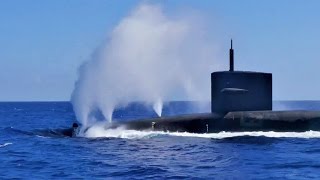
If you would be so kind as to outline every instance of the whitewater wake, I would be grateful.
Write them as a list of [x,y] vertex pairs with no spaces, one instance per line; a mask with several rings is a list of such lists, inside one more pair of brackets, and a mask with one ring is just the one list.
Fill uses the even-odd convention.
[[93,138],[99,138],[103,137],[108,138],[118,138],[133,139],[150,138],[160,136],[169,136],[190,137],[201,138],[222,139],[227,138],[247,136],[257,137],[264,136],[262,137],[279,138],[320,138],[320,131],[316,131],[294,132],[282,132],[266,131],[268,132],[263,131],[243,132],[230,132],[208,133],[202,134],[183,132],[174,132],[152,131],[148,131],[126,130],[125,128],[107,129],[101,126],[93,126],[88,129],[85,133],[81,134],[82,137]]

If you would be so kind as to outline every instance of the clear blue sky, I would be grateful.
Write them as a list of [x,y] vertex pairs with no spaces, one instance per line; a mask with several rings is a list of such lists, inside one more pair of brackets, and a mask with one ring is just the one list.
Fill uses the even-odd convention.
[[[141,1],[127,0],[54,0],[50,1],[36,0],[29,1],[15,0],[1,0],[0,5],[0,101],[35,101],[58,100],[69,100],[76,77],[77,68],[104,39],[109,31]],[[213,21],[212,25],[219,44],[223,47],[226,53],[226,62],[228,57],[227,51],[229,47],[228,43],[231,36],[235,41],[236,54],[235,61],[236,70],[244,70],[263,71],[273,73],[273,100],[320,100],[320,74],[319,70],[320,64],[320,0],[267,0],[263,1],[249,0],[222,0],[218,1],[210,0],[205,1],[191,0],[161,0],[152,1],[163,5],[164,9],[169,12],[185,10],[195,10],[202,13],[207,19]]]

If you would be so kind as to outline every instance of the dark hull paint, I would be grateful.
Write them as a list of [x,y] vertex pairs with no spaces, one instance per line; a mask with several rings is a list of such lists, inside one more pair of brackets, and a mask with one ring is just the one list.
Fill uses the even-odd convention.
[[298,132],[312,130],[320,130],[320,111],[244,111],[240,112],[230,112],[225,115],[213,114],[215,113],[185,115],[168,117],[166,117],[138,120],[128,122],[114,123],[109,128],[115,128],[123,125],[126,129],[135,130],[147,130],[162,131],[179,132],[202,133],[208,133],[226,131],[281,131],[279,132],[288,131],[294,131]]

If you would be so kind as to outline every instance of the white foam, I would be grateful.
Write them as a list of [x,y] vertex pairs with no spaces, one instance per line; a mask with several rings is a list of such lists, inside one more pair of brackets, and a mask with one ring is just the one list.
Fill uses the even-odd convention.
[[164,134],[164,132],[146,131],[127,130],[122,127],[121,127],[114,129],[106,129],[102,126],[92,126],[83,134],[80,135],[86,137],[90,138],[107,137],[120,138],[133,139],[148,138],[162,134]]
[[119,138],[134,139],[147,138],[164,135],[170,136],[191,137],[202,138],[221,139],[233,137],[249,136],[256,137],[262,136],[266,137],[281,138],[320,138],[320,131],[293,132],[278,132],[270,131],[266,132],[262,131],[244,132],[230,132],[208,133],[201,134],[182,132],[174,132],[152,131],[145,131],[127,130],[122,127],[114,129],[107,129],[103,126],[92,126],[83,134],[81,136],[90,138],[107,137]]
[[5,144],[0,144],[0,148],[3,147],[13,144],[14,143],[3,143]]

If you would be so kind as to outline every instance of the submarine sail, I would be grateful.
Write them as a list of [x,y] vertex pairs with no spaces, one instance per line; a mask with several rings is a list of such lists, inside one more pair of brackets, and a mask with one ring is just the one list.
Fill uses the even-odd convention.
[[126,129],[139,130],[171,131],[178,132],[205,133],[225,131],[297,131],[320,130],[320,111],[272,111],[272,74],[263,72],[234,71],[234,51],[231,39],[231,47],[229,51],[229,56],[230,66],[229,71],[221,71],[211,73],[211,113],[203,113],[146,119],[136,120],[125,122],[112,122],[107,128],[125,127]]

